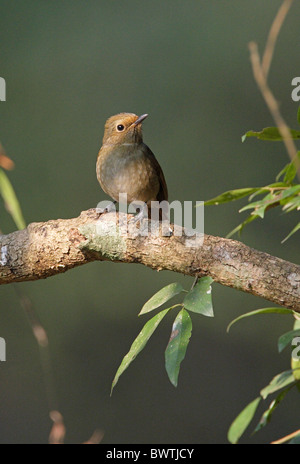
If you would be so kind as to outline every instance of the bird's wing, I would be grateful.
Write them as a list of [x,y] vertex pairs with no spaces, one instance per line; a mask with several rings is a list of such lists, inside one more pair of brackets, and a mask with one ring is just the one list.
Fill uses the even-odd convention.
[[158,176],[160,185],[159,191],[157,195],[157,199],[159,202],[164,200],[168,201],[168,191],[166,181],[161,167],[155,156],[148,146],[144,144],[144,152],[146,155],[150,160]]

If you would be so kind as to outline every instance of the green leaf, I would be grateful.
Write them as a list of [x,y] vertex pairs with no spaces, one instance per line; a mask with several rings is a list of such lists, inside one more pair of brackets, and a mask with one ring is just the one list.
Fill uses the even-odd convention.
[[208,277],[202,277],[194,287],[185,297],[183,303],[184,307],[190,311],[210,317],[214,317],[213,310],[211,292],[211,285],[213,281],[212,277],[206,276]]
[[286,183],[282,182],[277,182],[270,184],[261,188],[256,192],[249,196],[249,201],[253,201],[251,200],[258,195],[270,192],[270,189],[274,189],[280,187],[286,187]]
[[211,205],[216,205],[220,204],[237,200],[254,193],[259,190],[260,190],[260,186],[256,188],[244,188],[227,191],[214,198],[204,202],[205,207],[206,206]]
[[290,389],[292,387],[287,388],[281,392],[279,394],[270,404],[269,408],[264,412],[261,418],[254,431],[254,433],[255,433],[261,429],[269,423],[271,419],[273,413],[276,409],[287,393]]
[[290,185],[293,181],[296,176],[297,172],[296,164],[292,161],[290,163],[286,164],[276,177],[276,181],[277,180],[282,176],[284,175],[283,181],[285,185],[286,184]]
[[26,224],[22,214],[20,206],[14,190],[7,176],[4,171],[0,167],[0,193],[3,198],[6,208],[11,215],[18,229],[24,229],[26,226]]
[[292,370],[288,370],[276,375],[266,387],[262,389],[260,393],[263,399],[265,399],[271,394],[295,382],[295,381]]
[[282,177],[285,173],[286,174],[287,171],[291,163],[289,163],[285,165],[281,171],[277,174],[276,179],[277,180],[279,180],[281,176]]
[[297,174],[297,170],[295,165],[292,161],[291,163],[289,163],[285,173],[284,180],[285,183],[287,184],[291,184],[295,178]]
[[234,324],[238,321],[247,317],[254,316],[260,314],[276,313],[279,314],[294,314],[294,311],[290,309],[286,308],[282,308],[278,307],[279,308],[274,307],[270,307],[268,308],[263,308],[259,309],[243,314],[240,316],[236,318],[229,324],[227,328],[227,332],[229,332],[229,331],[233,324]]
[[245,226],[250,223],[254,220],[258,218],[259,216],[254,214],[250,214],[245,220],[230,232],[226,235],[226,238],[228,238],[232,237],[235,233],[239,233],[239,235],[240,235]]
[[[269,127],[265,128],[261,131],[255,131],[251,130],[245,133],[242,137],[242,142],[243,142],[249,137],[255,137],[258,139],[268,141],[282,141],[283,139],[277,127]],[[290,129],[291,138],[296,139],[300,139],[300,131],[296,130]]]
[[291,184],[295,177],[296,177],[297,171],[297,166],[300,160],[300,152],[298,151],[294,159],[283,168],[277,176],[276,179],[277,181],[284,173],[285,175],[283,180],[285,184]]
[[282,241],[281,243],[283,243],[287,240],[295,233],[300,229],[300,221],[292,230]]
[[290,163],[289,163],[285,165],[281,171],[277,174],[276,179],[277,180],[279,180],[281,176],[282,177],[285,174],[287,170],[290,165]]
[[298,194],[300,191],[300,184],[296,185],[295,185],[286,189],[282,192],[282,197],[283,199],[288,197],[291,196]]
[[144,305],[139,314],[140,315],[147,313],[159,307],[181,292],[185,291],[181,284],[177,282],[176,283],[172,283],[166,286],[160,290],[149,299]]
[[285,333],[279,337],[278,342],[278,349],[279,353],[283,351],[286,346],[291,345],[293,339],[296,337],[300,336],[300,329],[296,330],[293,330]]
[[297,115],[297,119],[299,126],[300,124],[300,106],[298,108]]
[[268,207],[272,204],[279,202],[282,197],[282,192],[281,192],[274,194],[275,193],[270,193],[260,200],[249,204],[240,209],[239,212],[242,212],[249,209],[254,209],[254,211],[252,214],[256,215],[262,218],[264,218],[264,214],[267,207]]
[[184,359],[187,347],[191,336],[192,328],[192,322],[190,317],[188,313],[184,308],[178,314],[173,324],[170,339],[168,343],[167,347],[165,351],[165,365],[168,376],[172,384],[176,387],[178,382],[178,377],[181,363]]
[[282,201],[281,204],[285,203],[282,209],[285,213],[288,213],[296,209],[300,209],[300,196],[296,196],[289,199],[288,199],[286,203]]
[[156,315],[146,323],[137,337],[132,344],[128,353],[126,354],[121,363],[112,382],[111,393],[112,394],[113,389],[116,385],[120,377],[123,373],[129,366],[136,357],[143,349],[161,321],[170,309],[171,308],[167,308]]
[[240,438],[252,420],[258,406],[262,398],[258,397],[245,407],[232,423],[229,429],[227,437],[230,443],[234,444],[238,443]]

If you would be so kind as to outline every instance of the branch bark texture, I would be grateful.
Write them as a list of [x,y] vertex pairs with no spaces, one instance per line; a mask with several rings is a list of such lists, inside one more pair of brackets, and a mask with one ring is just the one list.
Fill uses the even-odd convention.
[[208,235],[204,235],[204,242],[199,246],[199,237],[187,237],[178,226],[171,226],[176,233],[169,237],[163,235],[157,231],[147,236],[138,235],[129,231],[128,235],[113,234],[111,230],[120,228],[120,220],[127,222],[130,217],[108,213],[98,218],[95,209],[82,212],[78,218],[53,220],[43,223],[32,223],[26,229],[6,235],[0,235],[0,284],[5,284],[42,279],[64,272],[72,268],[95,260],[142,264],[157,270],[169,270],[191,276],[211,276],[215,282],[256,295],[272,302],[300,312],[300,266],[251,248],[238,241]]

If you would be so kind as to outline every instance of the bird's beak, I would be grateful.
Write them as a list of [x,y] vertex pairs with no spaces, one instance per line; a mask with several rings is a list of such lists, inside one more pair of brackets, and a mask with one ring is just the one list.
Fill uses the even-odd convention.
[[148,114],[144,114],[138,117],[138,119],[131,125],[135,127],[140,124],[147,118]]

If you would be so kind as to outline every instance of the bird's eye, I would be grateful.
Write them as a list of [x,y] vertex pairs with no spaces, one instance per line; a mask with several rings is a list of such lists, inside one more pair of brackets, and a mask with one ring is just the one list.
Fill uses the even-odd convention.
[[120,132],[124,130],[124,125],[120,124],[118,125],[117,126],[117,130]]

